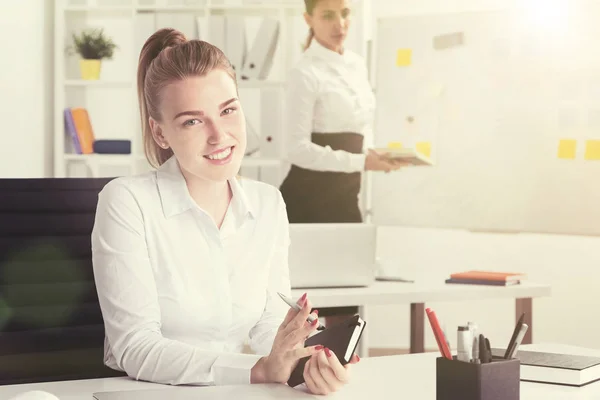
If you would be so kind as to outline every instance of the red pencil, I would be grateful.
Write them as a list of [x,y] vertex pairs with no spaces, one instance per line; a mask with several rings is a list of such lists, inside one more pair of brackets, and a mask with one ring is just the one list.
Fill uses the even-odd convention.
[[453,358],[450,350],[448,346],[444,337],[444,334],[441,328],[435,312],[427,307],[426,312],[436,340],[438,345],[439,350],[442,356],[448,359],[452,360]]

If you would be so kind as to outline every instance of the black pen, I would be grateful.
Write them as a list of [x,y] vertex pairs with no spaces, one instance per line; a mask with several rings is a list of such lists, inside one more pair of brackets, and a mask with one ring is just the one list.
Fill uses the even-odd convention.
[[504,357],[505,359],[509,359],[511,352],[512,347],[513,347],[519,333],[522,327],[525,314],[524,312],[520,317],[515,327],[512,335],[505,352]]
[[488,338],[485,339],[486,344],[487,352],[486,350],[487,356],[487,362],[490,363],[492,362],[492,353],[491,346],[490,342]]
[[479,357],[480,361],[482,364],[487,362],[487,351],[485,342],[485,338],[483,334],[481,334],[480,333],[478,342],[479,350]]
[[490,346],[489,341],[483,334],[479,334],[479,356],[481,364],[488,363],[490,363],[492,359],[491,350]]

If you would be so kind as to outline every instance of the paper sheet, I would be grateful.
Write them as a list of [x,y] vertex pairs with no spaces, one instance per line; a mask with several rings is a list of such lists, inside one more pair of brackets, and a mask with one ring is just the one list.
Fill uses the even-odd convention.
[[571,108],[563,108],[558,111],[558,124],[559,128],[563,133],[567,130],[572,130],[578,127],[579,123],[579,114],[577,109]]
[[577,141],[573,139],[562,139],[559,141],[558,152],[558,158],[563,159],[576,159],[576,153]]
[[415,148],[416,146],[416,151],[428,157],[432,156],[431,155],[431,143],[429,142],[417,142]]
[[586,141],[585,152],[585,160],[600,160],[600,140],[588,140]]
[[401,67],[405,66],[409,66],[411,65],[412,57],[412,50],[410,49],[398,49],[397,51],[396,62],[396,66]]
[[436,50],[445,50],[454,47],[460,46],[464,44],[464,32],[455,32],[453,33],[446,34],[435,36],[433,38],[433,48]]

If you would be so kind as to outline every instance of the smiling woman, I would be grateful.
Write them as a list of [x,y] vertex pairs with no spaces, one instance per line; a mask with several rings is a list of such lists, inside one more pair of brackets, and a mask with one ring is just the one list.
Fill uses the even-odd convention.
[[[171,30],[167,32],[160,31],[150,38],[142,50],[138,75],[138,90],[146,155],[156,168],[174,153],[185,173],[199,175],[210,180],[226,179],[239,171],[246,145],[246,132],[244,114],[239,102],[235,73],[225,55],[217,48],[203,41],[189,41],[178,31]],[[189,58],[199,62],[188,63]],[[208,168],[214,166],[225,168]]]
[[152,146],[158,145],[172,150],[185,172],[211,181],[228,179],[236,174],[240,168],[246,145],[245,119],[242,108],[238,100],[235,82],[226,71],[215,69],[203,76],[189,77],[170,84],[160,90],[157,95],[162,105],[159,114],[149,115],[149,130],[146,134],[146,142]]
[[[278,189],[265,183],[236,178],[246,146],[245,118],[238,97],[235,74],[228,60],[219,49],[203,41],[187,40],[179,31],[163,28],[148,39],[141,52],[138,73],[138,91],[146,155],[157,171],[114,179],[100,193],[92,239],[94,277],[105,326],[105,364],[136,379],[168,384],[208,385],[256,383],[286,383],[300,358],[310,356],[315,360],[304,373],[321,383],[312,390],[319,393],[335,392],[347,379],[347,369],[327,349],[303,346],[304,341],[318,326],[306,322],[311,311],[310,300],[301,298],[301,311],[290,309],[278,297],[278,292],[291,296],[288,266],[289,229],[285,203]],[[241,353],[248,341],[255,355]]]

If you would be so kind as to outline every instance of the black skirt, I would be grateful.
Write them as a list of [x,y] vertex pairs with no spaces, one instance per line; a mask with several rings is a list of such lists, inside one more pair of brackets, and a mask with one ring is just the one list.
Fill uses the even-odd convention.
[[[350,223],[363,222],[359,207],[358,198],[361,186],[361,172],[348,173],[342,172],[316,171],[303,168],[293,165],[280,188],[282,194],[286,204],[289,222],[294,223]],[[363,151],[363,135],[355,133],[314,133],[310,136],[312,142],[323,147],[328,146],[335,150],[341,150],[360,155]]]

